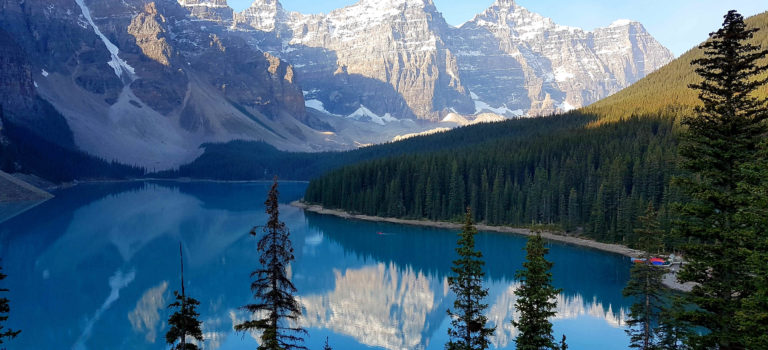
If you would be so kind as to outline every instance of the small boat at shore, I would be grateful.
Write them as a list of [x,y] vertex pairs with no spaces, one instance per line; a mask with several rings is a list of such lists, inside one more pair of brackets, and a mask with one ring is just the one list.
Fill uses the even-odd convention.
[[[665,259],[656,257],[652,257],[649,261],[651,265],[658,266],[669,266],[671,262]],[[632,261],[634,264],[646,263],[646,259],[644,258],[633,258]]]

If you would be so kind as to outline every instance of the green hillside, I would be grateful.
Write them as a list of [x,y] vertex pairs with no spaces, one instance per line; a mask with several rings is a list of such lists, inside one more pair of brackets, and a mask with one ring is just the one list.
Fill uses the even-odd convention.
[[[598,115],[602,121],[613,121],[633,115],[658,115],[677,116],[691,111],[693,107],[699,104],[697,92],[687,86],[700,80],[690,63],[694,59],[703,58],[703,51],[697,47],[688,51],[672,62],[629,87],[615,94],[582,109],[582,113]],[[750,43],[760,45],[764,48],[768,48],[768,11],[751,17],[745,20],[749,28],[760,28]],[[759,91],[759,97],[768,97],[768,86]]]

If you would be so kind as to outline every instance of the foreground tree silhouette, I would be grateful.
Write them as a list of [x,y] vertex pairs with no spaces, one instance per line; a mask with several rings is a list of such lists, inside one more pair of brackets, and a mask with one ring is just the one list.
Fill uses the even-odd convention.
[[[0,298],[0,323],[4,322],[9,318],[10,306],[9,299],[4,297]],[[21,331],[19,330],[15,331],[11,329],[6,329],[0,324],[0,344],[2,344],[6,341],[15,338]],[[0,281],[4,280],[8,276],[0,272]],[[0,288],[0,292],[7,292],[10,290],[6,288]],[[0,271],[3,269],[0,267]]]
[[516,278],[521,279],[522,286],[514,292],[517,296],[516,307],[520,314],[520,320],[512,322],[519,332],[515,340],[518,350],[558,349],[552,334],[552,324],[548,319],[555,315],[556,302],[555,298],[562,290],[552,287],[552,276],[550,269],[554,265],[543,257],[549,252],[545,247],[542,237],[538,233],[529,238],[525,249],[527,253],[526,260],[523,264],[524,268],[516,273]]
[[168,323],[170,328],[166,335],[166,341],[169,345],[173,345],[178,341],[176,345],[171,347],[172,350],[197,350],[198,346],[191,343],[187,343],[187,336],[200,342],[204,341],[201,329],[201,323],[198,319],[199,315],[195,308],[200,304],[196,299],[186,296],[185,291],[183,272],[183,255],[181,243],[179,244],[181,263],[181,293],[174,291],[176,301],[167,307],[179,309],[169,317]]
[[328,342],[328,337],[326,337],[326,340],[324,345],[323,350],[332,350],[332,346],[331,348]]
[[638,236],[639,246],[644,252],[644,262],[635,264],[631,269],[629,281],[623,291],[624,297],[633,297],[635,302],[630,309],[629,318],[626,322],[628,327],[626,331],[630,338],[630,347],[646,350],[655,349],[655,338],[654,324],[658,321],[665,304],[666,293],[662,281],[665,271],[651,263],[652,251],[657,251],[661,248],[664,231],[660,229],[656,213],[653,207],[650,203],[645,215],[639,218],[641,227],[634,230]]
[[758,64],[758,60],[765,57],[768,52],[748,43],[756,29],[747,29],[742,16],[733,10],[725,15],[722,28],[710,35],[710,39],[700,47],[705,50],[705,57],[692,61],[703,81],[690,87],[698,90],[703,107],[698,108],[695,116],[684,118],[682,123],[688,127],[679,153],[684,157],[683,167],[690,175],[677,181],[691,200],[681,206],[677,230],[688,243],[681,247],[687,262],[678,276],[680,281],[697,283],[692,292],[683,296],[686,302],[695,306],[681,313],[679,318],[707,331],[691,336],[691,345],[696,348],[743,349],[745,345],[736,314],[756,291],[753,260],[759,237],[753,223],[743,221],[739,213],[749,206],[751,195],[744,190],[751,180],[742,169],[753,160],[761,139],[766,135],[766,100],[755,99],[752,93],[767,81],[759,77],[768,67]]
[[466,208],[465,221],[462,231],[459,235],[457,251],[459,259],[453,261],[452,271],[456,274],[447,279],[451,290],[456,296],[454,303],[454,312],[449,309],[447,312],[451,319],[451,325],[448,330],[449,340],[445,349],[454,350],[487,349],[489,344],[488,338],[496,328],[486,327],[487,319],[483,313],[488,305],[482,302],[487,295],[488,290],[481,285],[484,275],[482,268],[484,264],[481,252],[476,250],[474,238],[477,232],[472,220],[471,209]]
[[287,276],[286,269],[294,257],[288,230],[283,222],[279,221],[278,198],[278,186],[276,176],[265,203],[269,218],[266,226],[253,228],[249,234],[257,236],[259,229],[266,234],[258,240],[257,250],[261,253],[259,260],[262,267],[250,274],[256,279],[250,285],[257,303],[247,305],[242,308],[247,310],[259,318],[241,323],[235,326],[235,331],[262,331],[260,349],[267,350],[307,349],[300,344],[306,331],[299,327],[288,324],[298,319],[301,314],[300,306],[294,295],[296,288]]

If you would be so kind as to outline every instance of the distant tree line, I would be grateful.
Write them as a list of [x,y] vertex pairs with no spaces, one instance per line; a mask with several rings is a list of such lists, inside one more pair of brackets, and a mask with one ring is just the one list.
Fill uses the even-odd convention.
[[[344,167],[310,182],[305,197],[307,202],[369,215],[422,219],[459,221],[466,206],[474,207],[473,220],[494,225],[553,225],[568,231],[580,230],[586,235],[602,241],[636,245],[637,239],[633,229],[649,203],[660,209],[660,219],[667,228],[669,224],[669,205],[681,197],[670,185],[670,178],[679,172],[677,151],[679,128],[674,119],[661,117],[632,118],[614,123],[597,126],[576,121],[592,120],[590,116],[573,115],[548,118],[554,131],[542,133],[531,127],[526,137],[494,140],[483,144],[451,150],[384,158]],[[520,120],[520,124],[540,122]]]
[[11,173],[18,172],[33,174],[57,183],[75,180],[92,179],[114,179],[135,178],[144,176],[146,170],[140,167],[121,164],[113,161],[104,160],[88,154],[65,142],[54,142],[41,136],[41,130],[35,131],[14,122],[4,116],[2,107],[0,104],[0,170]]

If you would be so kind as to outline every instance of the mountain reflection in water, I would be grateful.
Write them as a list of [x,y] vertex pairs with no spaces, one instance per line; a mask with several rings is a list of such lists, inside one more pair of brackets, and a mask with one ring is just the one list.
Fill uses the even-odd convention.
[[[165,349],[164,339],[173,291],[179,289],[178,241],[185,249],[185,277],[187,294],[201,301],[200,311],[205,337],[204,349],[242,349],[254,347],[258,334],[236,334],[233,325],[251,316],[238,308],[254,299],[248,288],[250,271],[257,267],[256,239],[247,234],[252,227],[267,221],[262,205],[270,183],[206,183],[138,182],[106,184],[88,184],[58,191],[55,198],[0,225],[0,253],[7,278],[1,286],[10,288],[11,316],[6,326],[23,331],[11,344],[14,349],[66,348],[75,349]],[[327,335],[333,348],[443,349],[448,323],[446,311],[454,302],[446,283],[455,254],[456,231],[357,221],[313,214],[285,205],[280,214],[291,231],[296,257],[290,271],[306,314],[298,322],[309,330],[306,346],[321,349]],[[629,263],[624,257],[566,245],[550,244],[555,286],[564,290],[558,297],[558,315],[553,319],[556,336],[566,333],[571,348],[625,349],[628,342],[622,328],[628,304],[620,292],[628,277]],[[480,233],[476,240],[486,259],[488,320],[498,327],[491,343],[497,348],[514,348],[515,289],[520,285],[512,278],[523,262],[525,238],[512,235]],[[282,203],[301,198],[306,183],[280,183]]]

